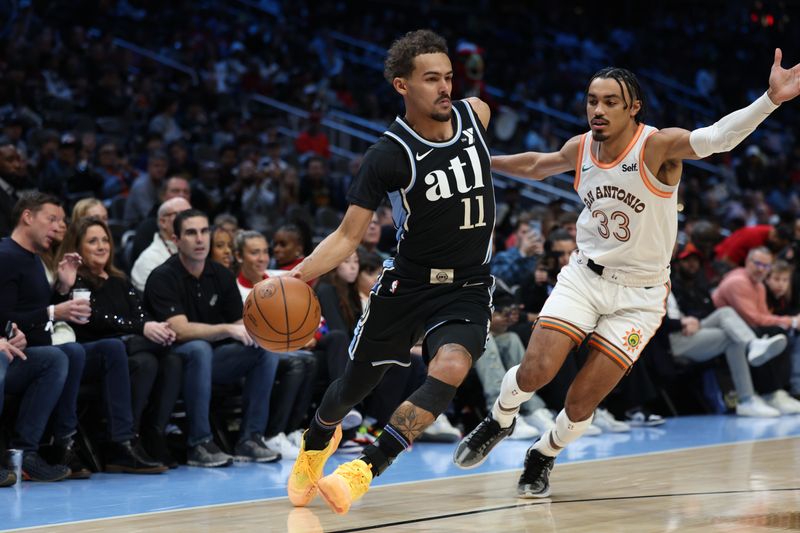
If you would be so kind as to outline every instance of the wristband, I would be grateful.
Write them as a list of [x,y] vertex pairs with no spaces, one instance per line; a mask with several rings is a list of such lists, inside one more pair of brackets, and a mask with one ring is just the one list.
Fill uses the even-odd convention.
[[797,317],[794,317],[792,320],[791,325],[791,329],[793,330],[797,329],[798,321]]

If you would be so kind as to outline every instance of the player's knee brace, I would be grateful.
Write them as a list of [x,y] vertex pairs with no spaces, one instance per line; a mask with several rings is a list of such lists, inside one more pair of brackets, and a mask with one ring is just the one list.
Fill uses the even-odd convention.
[[414,405],[431,413],[436,417],[444,411],[455,396],[457,388],[441,381],[431,376],[427,376],[425,381],[407,400]]

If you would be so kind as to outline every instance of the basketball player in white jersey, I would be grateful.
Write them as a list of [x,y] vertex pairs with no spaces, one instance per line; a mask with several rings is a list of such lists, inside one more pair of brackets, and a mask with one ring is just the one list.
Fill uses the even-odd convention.
[[558,278],[558,282],[541,311],[522,363],[508,371],[491,414],[460,442],[453,457],[457,465],[470,469],[481,464],[495,445],[513,431],[518,407],[555,376],[570,351],[588,336],[589,356],[568,391],[564,409],[557,415],[555,427],[544,434],[526,453],[525,467],[518,484],[518,496],[528,499],[549,496],[549,473],[558,454],[589,427],[595,408],[627,372],[662,321],[669,288],[669,265],[677,231],[676,196],[684,159],[699,159],[734,148],[780,105],[800,94],[800,64],[789,70],[781,68],[781,51],[776,49],[767,92],[747,107],[727,115],[711,126],[690,131],[678,128],[659,130],[639,122],[644,99],[635,76],[623,68],[604,68],[591,78],[585,98],[590,132],[570,139],[558,152],[518,154],[492,157],[492,169],[535,180],[575,169],[574,186],[585,206],[577,223],[577,250]]

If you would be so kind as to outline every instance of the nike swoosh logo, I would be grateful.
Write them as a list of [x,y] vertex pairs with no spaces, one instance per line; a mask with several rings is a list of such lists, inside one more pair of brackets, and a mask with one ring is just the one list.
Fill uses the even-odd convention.
[[462,287],[481,286],[483,285],[483,282],[465,282],[462,286]]
[[421,155],[418,153],[417,152],[415,156],[417,161],[421,161],[423,159],[434,150],[432,149],[430,149],[430,150]]
[[587,166],[582,166],[582,172],[585,172],[589,170],[593,167],[593,165],[589,165]]

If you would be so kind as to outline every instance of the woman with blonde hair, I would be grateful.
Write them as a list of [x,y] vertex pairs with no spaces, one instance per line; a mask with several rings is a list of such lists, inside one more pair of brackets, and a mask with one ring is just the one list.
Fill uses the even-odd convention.
[[88,217],[95,217],[107,223],[109,218],[107,210],[101,199],[92,197],[80,199],[72,208],[71,224],[75,224],[79,220]]

